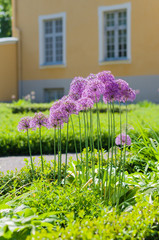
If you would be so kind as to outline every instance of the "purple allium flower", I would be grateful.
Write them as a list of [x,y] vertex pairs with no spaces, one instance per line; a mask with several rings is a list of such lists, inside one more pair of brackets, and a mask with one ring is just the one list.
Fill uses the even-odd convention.
[[112,81],[108,80],[109,81],[105,82],[105,91],[103,95],[103,100],[105,103],[110,102],[116,100],[117,100],[118,96],[118,83],[117,85],[116,81]]
[[64,101],[62,103],[60,107],[60,109],[63,113],[63,111],[67,112],[65,113],[69,115],[74,114],[78,114],[77,110],[77,106],[75,101],[70,98],[69,100],[69,98]]
[[100,80],[104,83],[106,83],[108,81],[114,81],[115,79],[115,78],[111,73],[111,71],[103,71],[101,73],[100,71],[97,75],[97,78]]
[[69,92],[69,99],[73,99],[71,100],[76,101],[81,98],[81,93],[80,92],[78,93]]
[[118,83],[118,93],[117,100],[121,102],[124,102],[131,98],[130,95],[131,95],[131,91],[128,83],[125,81],[121,79],[118,79],[119,80],[116,80],[117,85]]
[[119,134],[116,138],[115,141],[116,145],[125,145],[125,144],[129,146],[130,144],[131,146],[131,140],[130,136],[125,134],[126,133],[121,133],[123,134]]
[[87,110],[88,110],[88,109],[93,107],[94,103],[92,99],[87,97],[83,97],[77,101],[77,105],[78,111]]
[[87,77],[87,78],[89,81],[94,79],[97,78],[96,74],[90,73]]
[[98,79],[94,79],[90,81],[89,81],[85,89],[82,94],[82,97],[86,97],[91,98],[94,102],[98,102],[99,101],[101,96],[104,92],[105,88],[104,84],[99,80]]
[[[54,102],[50,109],[50,112],[54,111],[60,107],[62,103],[62,102],[63,101],[59,100],[55,102]],[[64,97],[65,97],[65,96],[64,95]]]
[[127,97],[127,101],[134,101],[136,97],[136,94],[135,90],[134,90],[131,88],[130,87],[126,96]]
[[32,118],[30,117],[25,117],[21,118],[21,119],[18,125],[18,131],[22,131],[22,130],[26,131],[31,128],[31,127],[30,123]]
[[59,109],[57,109],[54,111],[50,112],[49,121],[50,128],[51,127],[56,127],[62,125],[63,125],[64,122],[68,122],[69,115],[66,111],[62,111],[59,107]]
[[72,81],[70,85],[69,97],[70,97],[74,100],[78,100],[80,97],[81,99],[82,93],[84,90],[87,84],[88,80],[82,77],[75,77]]
[[37,127],[41,128],[43,126],[47,127],[48,125],[48,117],[43,114],[44,113],[38,112],[40,113],[35,113],[35,114],[30,123],[31,127],[33,127],[35,130],[36,128]]

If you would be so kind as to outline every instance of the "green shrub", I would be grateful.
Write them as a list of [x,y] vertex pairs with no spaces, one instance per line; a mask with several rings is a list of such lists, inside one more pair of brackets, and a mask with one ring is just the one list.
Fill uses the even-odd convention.
[[125,239],[129,240],[134,239],[134,240],[138,239],[139,240],[143,239],[150,240],[157,240],[159,237],[159,224],[158,203],[154,202],[152,205],[147,202],[142,202],[144,203],[139,203],[133,208],[132,212],[124,212],[120,215],[116,215],[115,211],[108,211],[103,212],[101,216],[92,220],[88,219],[84,219],[81,221],[74,221],[73,217],[70,213],[70,220],[68,226],[64,228],[57,227],[56,230],[48,230],[50,231],[44,229],[39,232],[37,231],[27,238],[27,240],[32,239],[66,239],[88,239],[92,240],[99,239]]

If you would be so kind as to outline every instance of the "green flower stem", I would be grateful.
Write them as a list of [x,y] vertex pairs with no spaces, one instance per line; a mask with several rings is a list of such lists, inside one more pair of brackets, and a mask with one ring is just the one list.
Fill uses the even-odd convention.
[[81,129],[82,129],[81,126],[81,120],[80,113],[78,114],[79,124],[80,138],[80,149],[81,161],[82,175],[82,179],[84,179],[84,165],[83,160],[82,147],[82,142]]
[[65,164],[65,173],[64,182],[64,186],[66,183],[66,179],[67,165],[67,159],[68,145],[68,140],[69,126],[69,122],[68,120],[67,127],[67,134],[66,147],[66,151]]
[[32,157],[31,150],[30,142],[28,128],[27,131],[27,136],[29,151],[31,163],[32,172],[33,176],[33,179],[35,179],[34,173],[34,169]]
[[60,129],[58,126],[58,184],[60,184]]
[[110,109],[111,115],[110,120],[111,119],[110,121],[111,125],[110,123],[111,127],[111,159],[110,164],[109,179],[109,194],[108,201],[110,201],[111,186],[112,174],[113,159],[113,147],[114,143],[113,145],[114,138],[113,131],[113,119],[112,121],[113,116],[112,115],[113,115],[112,110],[112,103],[110,103]]
[[[126,143],[125,143],[124,147],[123,151],[124,149],[123,155],[124,153],[123,160],[123,166],[122,167],[123,171],[122,174],[123,172],[122,177],[122,182],[125,182],[125,168],[126,154],[127,139],[127,131],[128,119],[128,115],[127,102],[126,103]],[[124,200],[125,198],[125,193],[124,195]]]
[[[120,193],[121,195],[122,181],[121,177],[122,163],[122,125],[121,110],[121,102],[119,102],[119,106],[120,118],[120,131],[121,145],[120,162],[119,160],[119,178],[118,193],[118,201],[119,203]],[[118,203],[117,204],[118,206]]]
[[107,107],[108,121],[108,156],[107,160],[106,175],[106,179],[105,194],[105,198],[107,205],[108,203],[107,195],[108,187],[108,173],[109,163],[110,165],[109,160],[109,156],[110,142],[110,112],[109,103],[107,103]]
[[[86,120],[87,132],[88,146],[88,151],[89,149],[89,138],[90,140],[90,145],[91,147],[91,142],[90,131],[89,124],[88,113],[88,109],[86,112]],[[89,162],[88,160],[87,162],[87,166],[86,164],[87,171],[89,171],[88,161]]]
[[93,128],[93,121],[92,114],[92,110],[90,107],[90,129],[91,137],[90,135],[91,139],[91,152],[92,166],[92,172],[93,184],[93,188],[95,185],[95,163],[94,162],[95,158],[94,147],[94,143]]
[[54,128],[54,183],[55,181],[56,167],[56,128]]
[[62,158],[61,153],[61,124],[60,127],[60,184],[61,182],[61,165],[62,161],[61,156]]
[[40,145],[40,149],[41,159],[42,173],[44,173],[44,166],[42,152],[42,147],[41,134],[41,127],[39,127],[39,131]]
[[[117,177],[116,179],[117,175],[117,164],[116,149],[116,143],[115,145],[115,189],[114,193],[115,197],[115,202],[118,202],[116,201],[117,197],[117,193],[116,182]],[[112,104],[113,110],[113,137],[115,137],[115,119],[114,104],[114,100]]]
[[88,180],[88,130],[86,120],[85,114],[87,113],[83,112],[84,123],[85,135],[85,140],[86,154],[86,183]]
[[[74,125],[73,122],[72,115],[70,115],[70,117],[72,125],[73,134],[74,140],[75,149],[77,161],[77,165],[79,165],[79,163],[77,151],[77,147],[75,137]],[[77,178],[77,169],[76,171],[76,180]]]
[[[102,173],[101,179],[102,179],[101,195],[103,198],[103,155],[102,142],[101,129],[100,122],[99,111],[98,104],[96,101],[97,116],[97,128],[98,130],[96,131],[99,131],[98,137],[100,142],[101,152],[101,159]],[[99,162],[99,177],[100,175],[100,160]]]
[[99,186],[99,192],[100,190],[100,157],[99,144],[99,129],[98,116],[98,109],[97,111],[98,107],[96,102],[96,106],[97,118],[97,143],[98,155],[99,161],[98,172]]
[[80,148],[81,162],[81,167],[82,165],[83,158],[82,153],[82,142],[81,129],[81,125],[80,112],[78,115],[79,125],[80,139]]

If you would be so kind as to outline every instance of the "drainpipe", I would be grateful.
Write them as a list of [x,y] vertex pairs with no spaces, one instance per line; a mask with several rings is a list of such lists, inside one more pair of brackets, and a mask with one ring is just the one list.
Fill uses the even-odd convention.
[[17,66],[18,78],[18,82],[17,86],[18,90],[18,98],[22,98],[22,90],[23,92],[22,84],[22,72],[21,55],[21,31],[17,26],[16,15],[17,17],[17,1],[19,0],[12,0],[12,30],[14,37],[17,37],[18,38],[18,42],[17,57]]

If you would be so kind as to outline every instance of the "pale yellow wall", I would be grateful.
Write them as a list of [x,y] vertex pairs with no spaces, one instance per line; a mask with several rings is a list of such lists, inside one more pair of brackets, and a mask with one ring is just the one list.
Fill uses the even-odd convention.
[[[159,0],[87,0],[16,0],[17,4],[17,26],[21,31],[22,61],[22,80],[59,79],[67,79],[80,75],[85,77],[91,72],[96,73],[103,70],[111,70],[114,75],[119,76],[159,75],[159,25]],[[118,4],[131,2],[131,52],[132,58],[130,64],[117,64],[100,66],[98,62],[99,51],[98,48],[98,7]],[[41,15],[60,13],[61,12],[66,12],[66,62],[67,66],[65,68],[39,69],[39,34],[38,17]]]
[[17,43],[6,43],[8,44],[2,43],[4,44],[0,44],[0,101],[11,101],[12,97],[12,95],[15,95],[17,97],[18,92],[17,75]]

